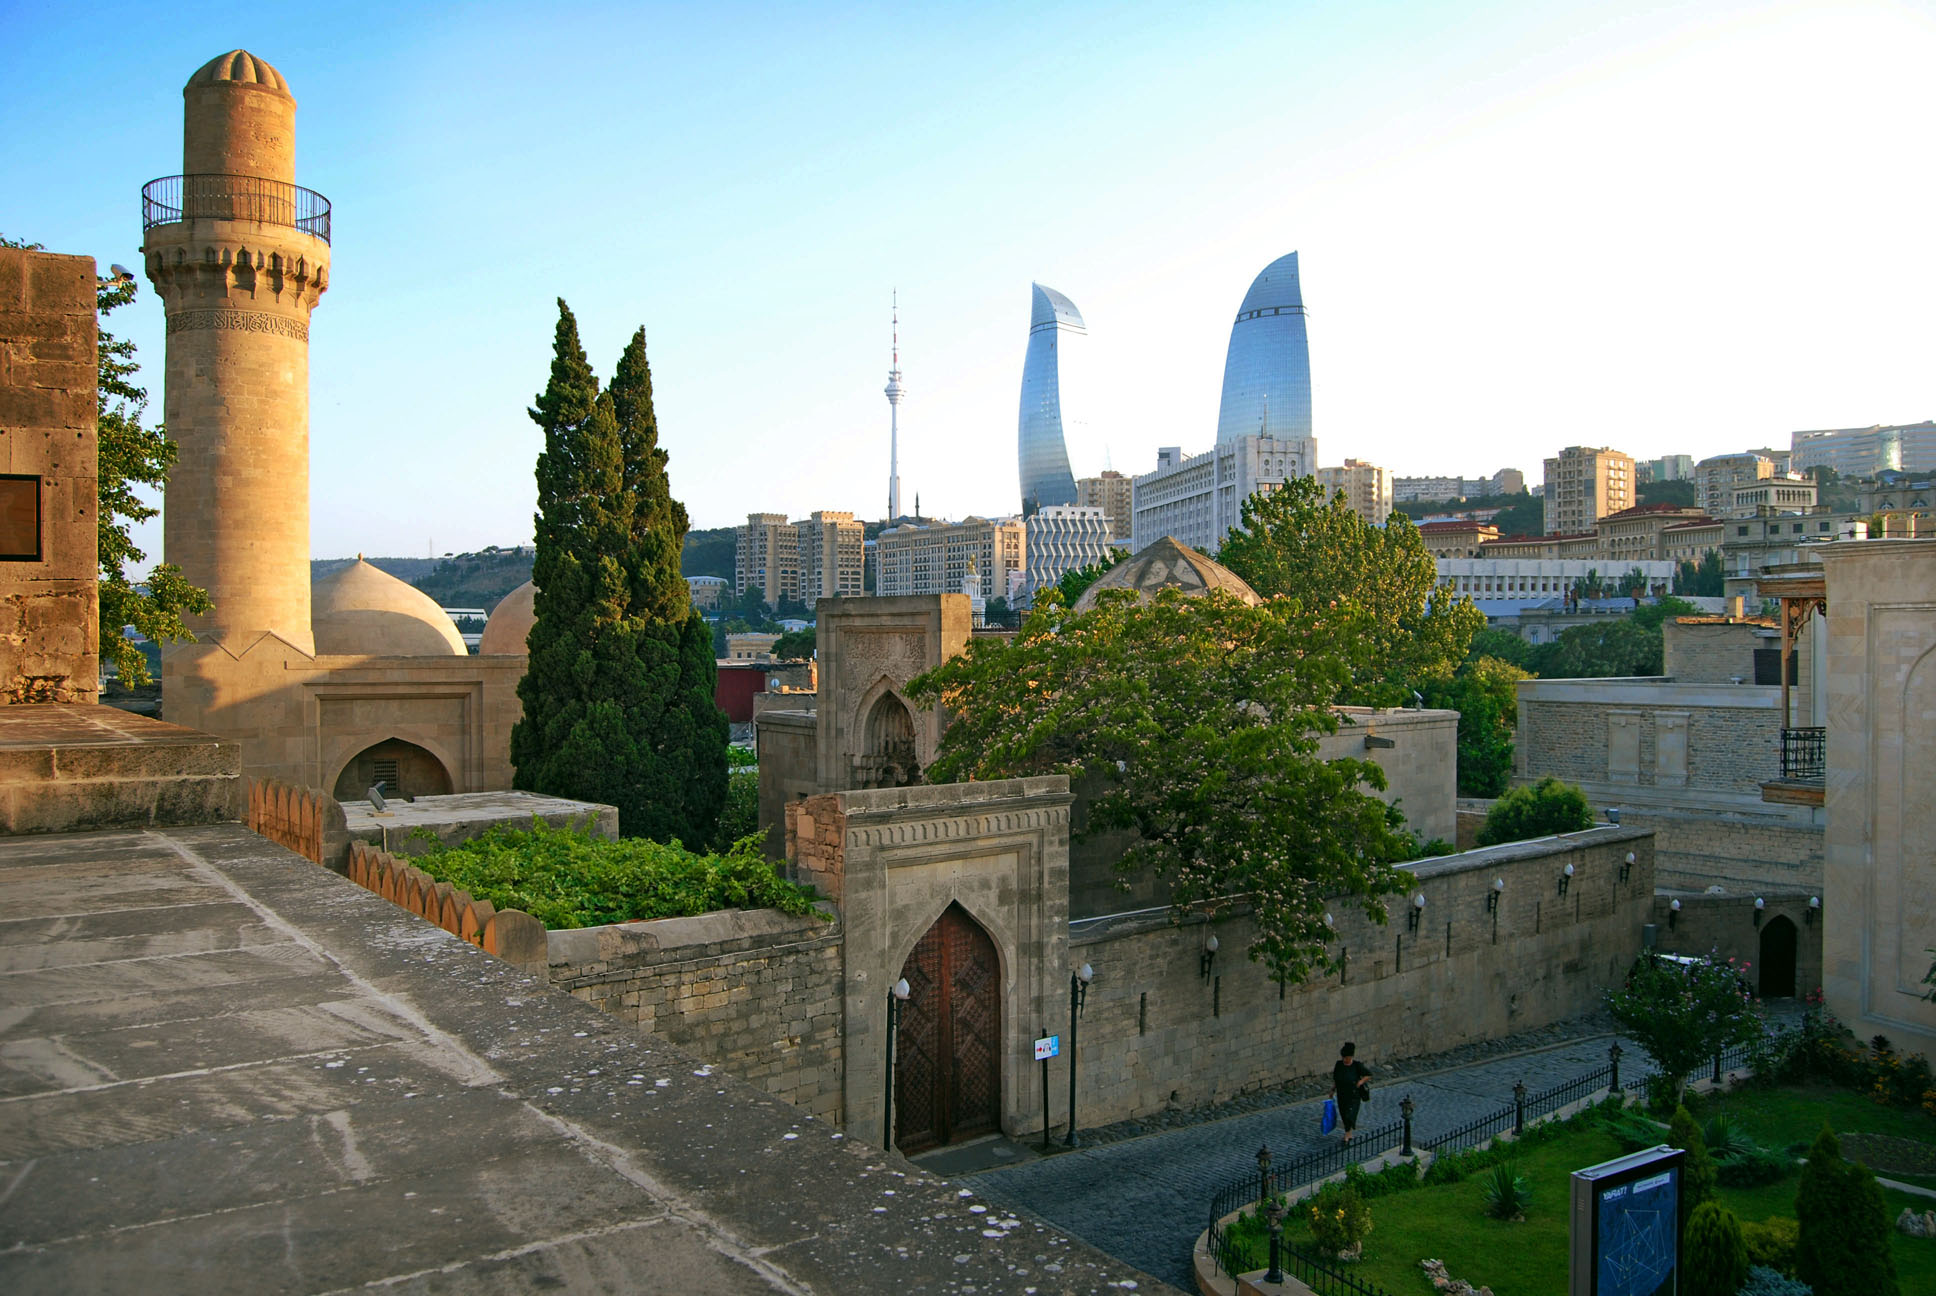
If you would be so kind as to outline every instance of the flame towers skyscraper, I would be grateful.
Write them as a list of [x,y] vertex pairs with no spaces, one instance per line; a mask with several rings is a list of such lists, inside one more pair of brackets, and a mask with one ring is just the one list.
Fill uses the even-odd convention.
[[1254,279],[1235,317],[1228,346],[1216,442],[1226,446],[1249,434],[1265,434],[1279,439],[1300,440],[1312,438],[1311,383],[1305,309],[1301,295],[1297,252],[1291,252],[1267,265]]
[[1031,324],[1022,380],[1018,426],[1018,454],[1022,505],[1025,515],[1046,506],[1074,504],[1078,498],[1066,448],[1062,402],[1063,349],[1069,339],[1086,335],[1086,327],[1076,306],[1064,295],[1037,283],[1032,285]]

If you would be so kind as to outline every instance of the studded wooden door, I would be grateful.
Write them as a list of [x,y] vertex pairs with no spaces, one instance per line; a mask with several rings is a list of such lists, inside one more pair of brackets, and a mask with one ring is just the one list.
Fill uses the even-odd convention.
[[999,959],[991,939],[959,905],[951,905],[917,944],[901,971],[912,991],[902,1012],[896,1050],[896,1146],[908,1153],[998,1130],[1000,1099],[999,1065],[1001,1032]]

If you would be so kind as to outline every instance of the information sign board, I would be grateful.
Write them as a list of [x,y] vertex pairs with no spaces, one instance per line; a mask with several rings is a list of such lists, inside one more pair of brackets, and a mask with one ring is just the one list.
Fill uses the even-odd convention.
[[1059,1053],[1059,1036],[1051,1035],[1035,1039],[1034,1044],[1034,1060],[1043,1061],[1056,1057]]
[[1678,1292],[1678,1201],[1684,1152],[1663,1145],[1575,1172],[1572,1177],[1570,1224],[1571,1262],[1570,1296],[1675,1296]]

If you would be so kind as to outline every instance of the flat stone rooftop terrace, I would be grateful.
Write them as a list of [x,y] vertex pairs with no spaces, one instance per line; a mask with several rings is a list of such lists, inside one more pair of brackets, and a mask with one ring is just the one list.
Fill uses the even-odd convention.
[[7,1292],[330,1291],[372,1286],[418,1292],[602,1291],[745,1293],[1063,1293],[1168,1289],[1066,1236],[982,1203],[551,988],[237,825],[0,838],[0,1289]]

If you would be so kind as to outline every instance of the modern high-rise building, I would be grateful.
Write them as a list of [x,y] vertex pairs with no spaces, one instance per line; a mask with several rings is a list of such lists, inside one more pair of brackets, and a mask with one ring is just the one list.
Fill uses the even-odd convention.
[[1393,509],[1393,486],[1391,474],[1386,469],[1348,457],[1341,467],[1318,468],[1316,475],[1319,484],[1328,495],[1342,490],[1352,511],[1372,525],[1382,525]]
[[1076,504],[1077,494],[1066,446],[1063,395],[1066,352],[1072,340],[1086,336],[1086,327],[1076,306],[1064,295],[1038,283],[1032,285],[1031,321],[1022,381],[1018,425],[1018,455],[1022,509],[1025,514],[1044,506]]
[[752,513],[737,533],[734,592],[741,596],[750,588],[758,589],[764,602],[776,606],[783,600],[798,601],[811,608],[822,597],[862,595],[863,591],[864,557],[863,527],[850,512],[817,511],[807,519],[789,524],[784,513]]
[[1115,549],[1111,542],[1111,528],[1105,511],[1101,508],[1078,506],[1047,506],[1026,518],[1026,588],[1031,601],[1038,591],[1057,582],[1068,572],[1111,557]]
[[1557,457],[1544,459],[1544,521],[1547,536],[1590,532],[1599,518],[1632,507],[1635,502],[1634,462],[1631,456],[1612,449],[1573,446],[1563,449]]
[[1936,471],[1936,420],[1910,425],[1879,425],[1863,428],[1798,431],[1792,434],[1792,472],[1803,473],[1816,466],[1830,467],[1842,476],[1870,478],[1887,469],[1915,473]]
[[1681,454],[1663,456],[1655,459],[1638,462],[1636,466],[1640,481],[1655,482],[1686,480],[1693,476],[1695,462],[1690,455]]
[[890,469],[888,488],[886,519],[891,522],[901,516],[900,481],[898,474],[898,407],[905,394],[898,362],[898,291],[893,296],[892,319],[891,369],[884,393],[890,405]]
[[1102,509],[1106,515],[1112,539],[1128,543],[1132,533],[1132,481],[1127,475],[1107,469],[1098,476],[1077,479],[1077,504],[1082,507]]
[[1297,252],[1291,252],[1268,265],[1253,281],[1235,317],[1228,346],[1217,433],[1220,447],[1252,434],[1294,441],[1312,437],[1311,384],[1305,309],[1301,295]]
[[1317,442],[1309,437],[1292,440],[1252,435],[1185,459],[1179,447],[1160,448],[1156,471],[1133,478],[1131,550],[1137,553],[1166,535],[1204,554],[1215,554],[1230,531],[1240,526],[1243,502],[1258,491],[1267,492],[1293,478],[1312,475]]
[[980,576],[982,590],[991,594],[1009,589],[1010,572],[1025,571],[1025,526],[1019,518],[996,521],[972,517],[959,522],[907,523],[881,531],[875,541],[876,595],[884,597],[962,592],[963,581],[971,571]]

